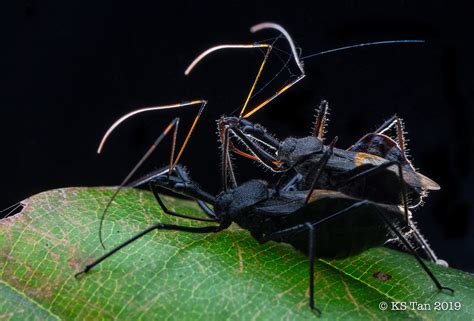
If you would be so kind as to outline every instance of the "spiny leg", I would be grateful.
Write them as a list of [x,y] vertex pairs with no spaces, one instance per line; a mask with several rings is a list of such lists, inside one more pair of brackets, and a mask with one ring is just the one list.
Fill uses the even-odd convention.
[[324,100],[322,100],[319,106],[317,115],[312,132],[312,136],[318,138],[322,141],[324,141],[324,136],[325,132],[324,132],[327,121],[328,107],[328,102]]
[[[443,265],[447,263],[446,262],[442,260],[438,259],[438,258],[428,243],[420,233],[412,221],[410,221],[409,227],[411,235],[412,233],[413,235],[415,240],[425,253],[430,260],[434,263]],[[442,263],[440,262],[444,262],[444,264]]]
[[403,177],[403,169],[400,163],[393,161],[392,162],[388,162],[366,170],[362,172],[358,173],[339,184],[334,188],[338,189],[346,185],[359,179],[385,171],[388,168],[395,165],[397,166],[399,185],[402,196],[402,203],[404,211],[406,226],[408,228],[411,230],[418,244],[419,244],[426,255],[430,260],[436,263],[439,261],[431,248],[428,244],[413,225],[413,224],[409,217],[408,204],[408,198],[407,194],[406,187]]
[[383,213],[378,207],[374,206],[374,207],[378,214],[389,228],[390,228],[393,233],[395,233],[402,243],[406,246],[416,259],[423,269],[428,275],[435,284],[438,290],[447,290],[454,294],[454,290],[448,287],[443,286],[437,279],[431,271],[416,252],[415,250],[404,236],[398,230]]
[[[261,147],[246,136],[239,128],[235,127],[229,126],[229,130],[242,142],[253,155],[252,159],[254,157],[264,165],[274,172],[280,172],[281,170],[279,167],[280,163],[278,161],[275,156],[272,155],[267,152]],[[234,149],[233,151],[239,153],[237,154],[244,155],[238,152]]]
[[[267,152],[258,144],[254,140],[258,141],[274,150],[278,150],[280,144],[278,140],[268,133],[260,126],[255,125],[244,119],[233,117],[222,117],[218,122],[218,127],[221,141],[225,139],[225,132],[230,130],[240,143],[244,144],[246,148],[250,151],[250,154],[235,147],[231,140],[231,137],[228,138],[228,145],[230,150],[234,153],[259,162],[271,169],[273,171],[279,172],[280,162],[272,155]],[[252,138],[251,140],[248,136]]]
[[397,134],[398,144],[401,150],[404,154],[406,157],[405,152],[405,145],[404,128],[402,119],[400,118],[396,115],[394,115],[380,126],[375,132],[377,134],[382,134],[388,130],[395,125]]
[[229,130],[228,126],[224,126],[223,131],[221,134],[221,144],[222,144],[221,148],[222,166],[221,165],[222,170],[221,174],[222,180],[222,187],[224,191],[228,191],[228,174],[230,174],[232,184],[232,188],[236,188],[237,184],[230,157],[229,152]]

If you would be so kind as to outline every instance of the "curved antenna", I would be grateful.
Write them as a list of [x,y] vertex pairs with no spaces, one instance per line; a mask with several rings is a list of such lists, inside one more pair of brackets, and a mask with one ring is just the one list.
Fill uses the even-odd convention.
[[291,36],[289,34],[281,25],[271,22],[263,22],[265,23],[260,23],[251,27],[250,30],[253,33],[257,32],[264,29],[275,29],[279,31],[287,40],[289,44],[294,58],[296,63],[302,74],[306,73],[304,71],[303,64],[299,58],[298,54],[296,50],[296,47]]
[[224,49],[249,48],[268,48],[272,46],[268,44],[223,44],[225,45],[220,45],[212,47],[206,50],[193,60],[191,64],[187,67],[185,71],[185,75],[189,75],[196,65],[208,55],[213,52]]
[[[133,176],[136,172],[149,157],[165,137],[169,133],[173,127],[177,127],[179,123],[179,118],[176,118],[172,121],[171,121],[146,152],[134,167],[128,174],[113,194],[106,205],[100,219],[99,228],[99,240],[101,245],[105,250],[105,246],[103,236],[103,227],[105,218],[109,208],[114,200],[118,194]],[[171,166],[168,170],[168,174],[172,170]]]
[[[166,109],[170,109],[188,106],[191,105],[202,104],[203,108],[208,102],[204,100],[196,100],[189,102],[167,105],[150,107],[138,109],[128,113],[120,118],[112,125],[109,128],[104,135],[99,145],[97,152],[99,154],[101,153],[108,138],[115,129],[123,122],[133,116],[143,112],[161,110]],[[192,127],[194,127],[197,120],[196,119]],[[189,133],[187,139],[188,139],[190,134]],[[201,114],[199,113],[198,117]]]
[[289,83],[258,105],[250,110],[246,112],[247,106],[254,91],[257,83],[260,77],[269,55],[272,49],[272,45],[268,44],[232,44],[215,46],[208,49],[203,52],[196,58],[193,61],[185,70],[185,75],[188,75],[194,69],[196,65],[208,55],[213,52],[224,49],[239,48],[267,48],[264,58],[260,66],[259,70],[245,101],[239,115],[241,117],[246,118],[252,115],[295,84],[305,77],[305,74],[303,64],[300,59],[293,41],[288,32],[281,26],[272,22],[264,22],[251,27],[250,31],[254,33],[264,29],[276,29],[286,38],[289,44],[296,63],[301,73],[299,77]]

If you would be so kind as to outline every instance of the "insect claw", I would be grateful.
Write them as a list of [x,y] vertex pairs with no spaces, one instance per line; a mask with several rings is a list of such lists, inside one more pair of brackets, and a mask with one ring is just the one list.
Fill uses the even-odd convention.
[[314,307],[311,307],[311,311],[317,315],[319,317],[321,317],[321,310],[316,307],[312,306]]
[[445,290],[450,292],[450,295],[454,295],[454,291],[455,293],[454,289],[448,287],[442,286],[439,289],[440,293],[441,292]]
[[74,278],[78,279],[80,275],[81,275],[86,273],[86,269],[83,270],[79,272],[74,275]]

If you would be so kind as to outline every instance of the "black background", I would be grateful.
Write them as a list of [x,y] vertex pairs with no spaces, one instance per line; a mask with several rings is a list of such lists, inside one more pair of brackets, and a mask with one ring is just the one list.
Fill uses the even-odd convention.
[[[219,5],[195,1],[175,4],[160,2],[84,2],[19,0],[9,5],[2,3],[1,14],[0,125],[2,173],[1,208],[44,190],[69,186],[117,185],[174,115],[183,116],[181,135],[196,109],[142,115],[130,120],[113,135],[102,156],[95,153],[101,135],[119,116],[137,107],[165,104],[202,98],[209,100],[209,104],[181,161],[189,167],[193,178],[214,194],[220,187],[218,153],[215,121],[221,114],[229,114],[242,104],[263,55],[258,50],[228,51],[212,55],[188,77],[183,76],[184,69],[198,53],[211,46],[224,43],[250,43],[277,36],[274,30],[252,35],[248,27],[262,21],[276,21],[287,28],[303,51],[302,56],[333,48],[364,42],[395,39],[425,39],[426,43],[366,47],[321,56],[305,61],[307,78],[250,119],[262,123],[279,137],[307,135],[313,120],[314,110],[321,98],[328,100],[332,109],[327,137],[339,136],[338,147],[346,147],[396,113],[405,120],[414,165],[442,186],[441,190],[430,194],[425,206],[414,213],[421,230],[430,241],[438,255],[455,267],[474,273],[473,181],[472,164],[473,148],[472,117],[473,87],[471,29],[472,9],[465,7],[456,8],[437,2],[386,1],[369,3],[365,1],[256,3],[228,2]],[[272,179],[272,175],[244,159],[236,162],[240,181],[257,176]],[[142,173],[165,164],[169,145],[164,144],[143,169]],[[253,105],[280,88],[288,78],[286,71],[254,100]],[[272,59],[260,85],[265,84],[283,64],[276,59]],[[277,47],[288,51],[286,43],[280,40]],[[296,65],[290,63],[291,70],[297,74]]]

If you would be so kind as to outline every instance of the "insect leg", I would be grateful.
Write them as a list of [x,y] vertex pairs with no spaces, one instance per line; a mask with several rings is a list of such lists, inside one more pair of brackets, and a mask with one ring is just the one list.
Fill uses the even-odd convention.
[[323,169],[324,169],[333,153],[333,149],[335,144],[337,141],[338,137],[336,136],[328,147],[328,148],[324,153],[320,161],[310,170],[313,171],[317,166],[317,171],[315,177],[313,181],[310,189],[306,197],[305,202],[304,204],[308,204],[309,201],[313,192],[317,185],[317,183],[322,173]]
[[287,40],[289,44],[292,51],[293,56],[301,74],[295,79],[283,87],[274,94],[262,102],[258,105],[252,108],[251,110],[244,114],[246,106],[246,103],[240,112],[240,116],[246,119],[272,101],[284,92],[304,78],[306,76],[304,71],[303,64],[299,58],[299,56],[296,51],[296,48],[292,39],[288,32],[281,26],[275,23],[269,22],[265,22],[256,25],[251,28],[251,32],[255,33],[255,32],[266,29],[275,29],[279,31]]
[[86,265],[84,269],[76,274],[75,277],[87,272],[100,263],[121,249],[135,241],[145,235],[155,230],[170,230],[187,232],[194,233],[211,233],[221,231],[230,225],[226,223],[222,223],[217,226],[193,227],[183,226],[168,224],[157,223],[140,232],[133,237],[117,246],[91,263]]
[[[383,221],[415,257],[423,269],[428,275],[439,290],[447,290],[454,293],[454,290],[448,287],[441,286],[441,284],[406,239],[398,230],[387,218],[375,204],[367,200],[363,200],[353,204],[346,208],[328,216],[316,222],[311,224],[314,228],[318,225],[334,219],[335,218],[342,215],[351,213],[355,209],[364,206],[372,206]],[[304,224],[299,224],[286,229],[275,232],[262,238],[262,242],[273,240],[280,240],[289,237],[306,229],[308,225]]]
[[414,235],[415,240],[425,253],[429,259],[433,262],[437,264],[446,265],[446,262],[442,260],[438,259],[438,258],[428,243],[420,233],[414,224],[410,220],[409,228],[411,231],[410,233]]
[[448,287],[442,286],[440,282],[437,279],[431,271],[426,265],[405,237],[398,230],[382,212],[377,206],[373,206],[378,214],[384,222],[400,240],[409,250],[415,257],[418,262],[431,279],[435,284],[438,290],[447,290],[454,294],[454,290]]
[[[404,127],[402,119],[395,115],[386,121],[378,128],[374,132],[374,134],[383,134],[395,125],[396,126],[397,140],[397,144],[401,151],[405,159],[408,159],[406,152],[406,141],[404,135]],[[364,136],[348,149],[352,149],[352,147],[360,144],[365,140],[366,136]],[[389,138],[392,139],[392,137]]]
[[[264,243],[271,240],[279,240],[287,238],[297,233],[299,233],[306,229],[307,229],[306,223],[300,224],[278,231],[272,233],[262,238],[262,242]],[[318,221],[310,224],[314,227],[320,224],[324,223],[333,219],[339,216],[347,213],[361,206],[365,206],[371,201],[363,200],[349,206]]]
[[[209,207],[203,200],[199,199],[195,199],[198,204],[203,211],[205,212],[208,217],[212,218],[216,218],[216,216],[214,210]],[[181,165],[176,165],[175,170],[176,174],[177,172],[178,177],[182,178],[185,182],[191,182],[191,180],[188,174],[185,170]]]
[[[153,171],[126,185],[126,186],[131,187],[137,187],[148,183],[154,181],[160,180],[161,177],[169,172],[169,168],[167,165],[166,167]],[[213,199],[212,195],[208,194],[203,191],[199,193],[194,192],[190,193],[189,188],[187,192],[193,195],[198,195],[207,201],[205,202],[198,198],[193,198],[198,204],[203,211],[211,218],[215,218],[214,211],[205,203]],[[185,182],[190,183],[192,182],[189,176],[181,165],[177,164],[174,168],[174,172]],[[184,193],[181,190],[180,193]]]
[[231,117],[222,117],[218,122],[218,127],[221,139],[221,141],[225,140],[226,131],[230,131],[249,150],[251,154],[248,153],[236,148],[230,140],[231,137],[228,138],[229,149],[233,152],[237,154],[261,163],[269,168],[273,171],[281,171],[277,168],[280,164],[274,156],[265,151],[255,140],[274,150],[278,150],[280,144],[278,140],[268,133],[261,126],[257,126],[241,118]]
[[315,262],[314,247],[315,240],[314,233],[314,228],[310,223],[306,223],[306,225],[309,231],[309,244],[308,248],[309,256],[309,296],[310,296],[309,301],[309,305],[311,309],[311,310],[315,311],[318,315],[321,315],[321,311],[316,307],[315,308],[314,299],[314,260]]
[[336,217],[343,214],[347,213],[356,208],[367,204],[367,201],[362,201],[352,205],[325,218],[315,223],[309,223],[299,224],[286,229],[275,232],[262,238],[261,242],[264,243],[271,240],[281,240],[289,237],[297,233],[307,230],[309,231],[309,244],[308,251],[309,261],[310,283],[310,294],[309,305],[311,309],[320,315],[321,311],[314,305],[314,271],[315,249],[314,245],[315,239],[315,234],[314,230],[317,225],[323,223]]
[[[99,233],[99,239],[102,246],[105,250],[105,246],[103,242],[102,231],[103,223],[108,209],[112,203],[115,198],[121,190],[128,182],[135,173],[148,158],[165,137],[173,127],[177,127],[179,123],[179,118],[175,118],[164,130],[158,137],[155,141],[134,167],[125,178],[120,185],[116,190],[110,199],[105,208],[100,220]],[[175,140],[176,135],[172,136]],[[173,140],[173,147],[175,143]],[[170,171],[171,167],[167,170]],[[172,162],[169,163],[172,165]],[[171,149],[174,150],[174,148]]]
[[395,125],[396,127],[397,136],[398,144],[401,150],[405,156],[406,158],[405,150],[405,146],[404,127],[402,119],[400,118],[396,115],[394,115],[380,126],[375,132],[377,134],[382,134],[388,130]]
[[278,168],[279,163],[275,157],[271,155],[267,152],[261,147],[259,145],[252,141],[238,128],[229,127],[229,129],[251,152],[261,163],[273,171],[278,172],[282,170]]
[[322,100],[319,105],[318,112],[314,126],[312,132],[312,136],[316,137],[324,141],[324,132],[325,126],[327,122],[328,106],[328,102],[324,100]]
[[177,217],[189,219],[198,221],[213,222],[219,221],[215,218],[203,218],[181,214],[175,212],[168,209],[162,200],[159,194],[153,184],[150,181],[149,186],[161,208],[162,208],[163,212],[169,215],[175,216]]
[[[230,157],[229,152],[229,127],[224,125],[223,131],[220,136],[221,138],[222,167],[221,165],[222,170],[221,174],[222,180],[222,186],[224,191],[228,191],[228,174],[230,174],[231,179],[232,183],[232,187],[235,188],[237,184]],[[221,128],[221,126],[218,127]]]

